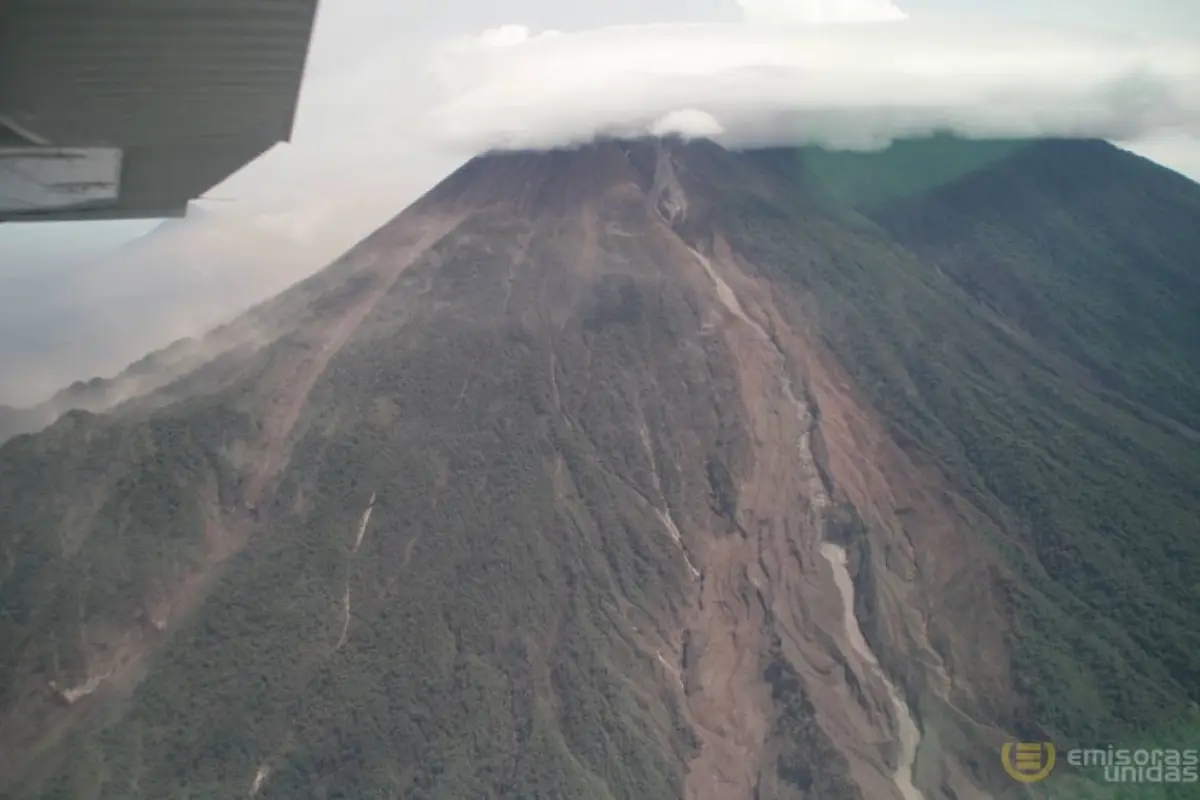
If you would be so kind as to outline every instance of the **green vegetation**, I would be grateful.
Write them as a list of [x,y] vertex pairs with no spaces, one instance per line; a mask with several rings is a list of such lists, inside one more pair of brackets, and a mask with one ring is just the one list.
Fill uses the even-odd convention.
[[[634,630],[655,630],[661,610],[680,605],[685,565],[644,497],[655,497],[651,463],[629,422],[636,408],[655,421],[655,448],[667,448],[683,429],[717,453],[721,426],[711,397],[729,392],[719,353],[680,363],[671,329],[693,311],[678,296],[652,281],[625,281],[601,287],[574,325],[552,343],[488,321],[497,305],[458,291],[487,256],[470,228],[429,261],[447,279],[437,298],[415,305],[401,290],[386,298],[358,338],[336,357],[312,391],[289,467],[247,545],[212,573],[203,598],[146,657],[139,682],[108,698],[105,714],[78,720],[63,742],[47,731],[36,758],[0,774],[0,793],[19,785],[22,797],[244,797],[260,767],[271,768],[258,797],[551,798],[680,797],[683,765],[697,744],[666,691],[653,647]],[[28,664],[30,639],[60,642],[60,672],[80,635],[120,637],[122,621],[139,631],[137,599],[196,559],[190,548],[200,538],[198,496],[212,486],[231,526],[237,522],[236,488],[222,478],[257,426],[226,410],[245,401],[246,386],[138,419],[70,418],[37,437],[18,437],[0,448],[6,522],[16,523],[25,547],[55,550],[56,509],[80,500],[94,482],[119,474],[118,485],[97,488],[104,509],[86,530],[88,550],[69,560],[16,550],[14,578],[1,584],[6,609],[37,600],[38,607],[4,628],[4,691],[24,695],[38,690],[13,678],[54,675],[54,665]],[[683,486],[708,487],[703,458],[687,477],[663,456],[663,489],[677,507],[699,506]],[[91,607],[75,609],[74,563],[94,576],[79,588],[119,591],[124,599],[106,598],[105,629]],[[360,548],[353,552],[356,528],[372,493],[378,497]],[[551,346],[559,367],[551,385]]]
[[[1184,716],[1176,723],[1143,735],[1134,737],[1112,737],[1084,742],[1059,743],[1060,755],[1053,774],[1034,790],[1035,797],[1046,800],[1192,800],[1200,789],[1200,782],[1189,780],[1170,783],[1165,780],[1157,784],[1153,780],[1171,777],[1165,771],[1161,777],[1151,774],[1147,781],[1146,774],[1112,769],[1106,773],[1104,766],[1071,767],[1066,753],[1071,749],[1104,749],[1110,745],[1117,749],[1133,750],[1162,751],[1158,757],[1167,764],[1167,751],[1175,751],[1181,765],[1186,757],[1181,751],[1191,750],[1194,758],[1200,750],[1200,714],[1190,717]],[[1176,779],[1189,777],[1181,770]],[[1192,771],[1193,776],[1200,767],[1196,764]],[[1122,779],[1130,782],[1123,784],[1116,781]]]
[[1163,425],[1161,415],[1200,431],[1200,234],[1194,221],[1200,217],[1200,190],[1193,181],[1103,143],[1049,142],[1026,148],[1004,163],[910,202],[879,209],[873,215],[896,240],[944,271],[984,308],[1019,327],[1055,353],[1085,367],[1093,389],[1108,390],[1107,401],[1152,424]]
[[[1106,145],[1049,143],[1020,151],[983,172],[876,214],[888,230],[862,220],[854,236],[802,197],[765,215],[752,197],[730,205],[727,217],[737,251],[807,290],[820,332],[908,450],[937,465],[981,514],[978,523],[1018,573],[1014,667],[1026,705],[1024,724],[1067,739],[1112,738],[1156,729],[1179,719],[1200,701],[1200,535],[1200,436],[1197,432],[1200,304],[1197,227],[1200,187]],[[955,271],[934,265],[998,264],[1015,265],[1008,277],[1014,294],[1037,301],[1036,315],[997,314],[987,297],[971,292]],[[910,236],[896,219],[919,220],[921,235]],[[982,204],[992,216],[973,228],[973,216]],[[931,229],[943,233],[940,251],[929,244]],[[1049,161],[1065,159],[1070,166],[1050,171]]]
[[943,186],[1003,160],[1031,143],[1017,140],[964,140],[949,134],[921,138],[897,140],[883,150],[866,152],[834,151],[814,146],[785,151],[773,160],[772,168],[794,177],[835,202],[862,209],[872,209],[887,203],[904,200]]
[[[17,436],[0,446],[0,796],[57,798],[225,798],[246,796],[261,773],[256,798],[678,799],[697,741],[675,699],[690,667],[658,660],[686,604],[687,566],[658,515],[668,509],[683,531],[732,536],[749,440],[732,355],[717,335],[687,337],[704,323],[687,282],[663,280],[658,246],[640,232],[641,205],[603,209],[615,232],[587,270],[578,268],[580,241],[548,221],[480,214],[406,272],[324,370],[305,399],[279,483],[251,513],[241,501],[264,425],[263,397],[285,396],[316,346],[298,334],[251,354],[232,351],[139,405],[102,416],[74,412],[37,436]],[[690,163],[679,179],[712,204],[688,224],[720,224],[740,258],[802,292],[806,319],[910,455],[939,469],[976,531],[1011,567],[999,590],[1011,619],[1016,698],[981,698],[1009,728],[1068,742],[1194,744],[1200,691],[1200,358],[1199,187],[1123,153],[1093,143],[967,143],[937,139],[871,155],[777,152],[750,157],[761,167],[803,166],[808,179],[776,181],[770,193],[740,157]],[[775,701],[762,798],[855,798],[844,760],[816,722],[811,696],[778,645],[759,667]],[[254,313],[276,323],[304,314],[321,322],[356,305],[376,286],[346,260]],[[870,516],[839,504],[826,521],[857,563],[871,552]],[[91,679],[96,691],[70,706],[63,693]],[[926,740],[956,748],[951,723]],[[859,597],[870,618],[874,585],[865,577]],[[919,712],[952,713],[933,701],[910,703]],[[506,260],[517,241],[525,259],[510,270]],[[361,545],[356,532],[374,496]]]
[[772,735],[778,739],[781,751],[777,764],[777,769],[781,778],[808,796],[823,798],[860,798],[861,794],[848,777],[848,767],[845,757],[830,744],[815,723],[816,713],[793,667],[781,654],[777,643],[764,672],[764,678],[771,687],[772,697],[778,710],[778,715]]

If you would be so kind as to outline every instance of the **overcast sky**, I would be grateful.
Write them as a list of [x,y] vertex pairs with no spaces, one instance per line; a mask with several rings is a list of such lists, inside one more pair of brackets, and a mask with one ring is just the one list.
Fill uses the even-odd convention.
[[[402,2],[391,0],[322,0],[292,142],[278,147],[209,193],[207,209],[294,239],[323,259],[349,246],[393,215],[472,153],[489,146],[565,143],[604,130],[655,131],[677,129],[743,143],[759,139],[814,140],[835,146],[871,146],[892,137],[940,126],[975,134],[1102,135],[1200,180],[1200,0],[610,0],[570,3],[549,0]],[[0,224],[0,299],[7,275],[41,273],[92,257],[149,230],[156,222]]]
[[[1096,32],[1151,39],[1130,51],[1133,61],[1158,52],[1160,37],[1200,54],[1200,4],[1192,0],[813,0],[610,0],[577,3],[525,0],[496,4],[479,0],[441,0],[437,3],[397,3],[392,0],[324,0],[320,8],[292,144],[281,145],[209,194],[227,201],[210,207],[222,213],[270,213],[273,224],[327,232],[339,245],[353,242],[455,166],[471,148],[494,138],[495,130],[462,130],[479,127],[466,110],[515,119],[547,113],[547,106],[536,107],[536,90],[511,81],[526,74],[510,66],[475,75],[461,69],[457,80],[486,79],[491,87],[452,86],[431,71],[431,49],[455,37],[472,37],[502,26],[522,26],[535,34],[547,29],[590,38],[583,43],[596,70],[619,68],[637,54],[650,66],[663,55],[656,38],[679,34],[683,23],[725,24],[707,34],[709,41],[678,44],[665,61],[679,65],[697,52],[718,57],[722,40],[753,51],[760,43],[744,30],[746,22],[773,22],[784,17],[830,22],[908,17],[901,27],[882,35],[886,51],[899,53],[929,50],[903,30],[951,19],[946,33],[934,34],[934,53],[955,48],[969,55],[1002,22],[1035,25],[1048,31],[1045,41],[1025,59],[1027,67],[1054,55],[1058,42]],[[0,252],[6,269],[29,269],[98,249],[148,230],[152,222],[0,225]],[[1121,143],[1200,179],[1200,147],[1194,137],[1178,130]],[[528,67],[541,73],[557,72],[579,54],[577,37]],[[756,64],[738,62],[724,77],[732,90],[744,96],[747,84],[761,94],[772,91],[749,73]],[[559,92],[581,87],[580,98],[596,107],[591,91],[597,77],[568,75]],[[870,66],[853,41],[844,46],[840,74]],[[962,115],[949,94],[978,88],[943,85],[936,100],[952,119]],[[690,99],[710,102],[714,99],[669,76],[658,91],[679,91]],[[608,97],[640,85],[640,77],[627,70],[608,86]],[[878,81],[858,90],[866,103],[892,86]],[[1103,42],[1072,65],[1106,62]],[[612,27],[651,24],[673,25],[650,32],[612,31]],[[812,75],[817,63],[783,65],[797,74]],[[1075,99],[1096,87],[1064,89],[1062,97]],[[509,79],[508,97],[496,99],[497,81]],[[791,108],[805,110],[814,99],[791,97]],[[446,136],[458,134],[459,151],[445,150]],[[568,121],[566,129],[594,123],[590,117]],[[1043,74],[1035,78],[1053,87],[1056,74]],[[830,30],[824,37],[837,43],[839,34]],[[951,58],[948,63],[961,73],[963,65]],[[775,40],[775,49],[787,48],[786,40]]]

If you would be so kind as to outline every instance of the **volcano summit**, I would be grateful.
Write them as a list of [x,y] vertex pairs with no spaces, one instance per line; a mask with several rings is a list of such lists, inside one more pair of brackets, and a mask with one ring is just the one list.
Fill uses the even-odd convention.
[[[490,154],[474,159],[332,265],[206,337],[205,360],[103,413],[70,412],[42,432],[11,438],[0,451],[0,793],[10,797],[280,797],[938,800],[1021,796],[998,757],[1004,741],[1107,742],[1195,736],[1200,687],[1200,484],[1200,185],[1111,146],[1089,141],[899,143],[883,154],[836,155],[810,150],[729,151],[705,140],[602,141],[574,150]],[[1065,765],[1034,791],[1058,798],[1097,789]]]

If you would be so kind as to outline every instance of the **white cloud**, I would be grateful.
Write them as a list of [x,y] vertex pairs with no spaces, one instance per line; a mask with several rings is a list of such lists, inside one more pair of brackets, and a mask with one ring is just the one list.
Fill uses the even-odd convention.
[[656,124],[679,109],[702,115],[727,144],[762,144],[805,141],[852,149],[879,147],[896,137],[948,130],[971,136],[1089,136],[1132,141],[1166,129],[1200,135],[1200,49],[1181,43],[1116,38],[998,25],[905,20],[875,24],[683,25],[623,26],[545,37],[527,34],[503,48],[457,41],[437,54],[436,71],[446,98],[425,121],[441,143],[465,154],[495,147],[551,147],[590,139],[598,133],[631,135],[652,132]]
[[709,138],[721,135],[724,131],[719,122],[708,113],[692,109],[681,109],[665,115],[651,126],[650,132],[657,136],[678,135],[689,138]]
[[859,23],[904,20],[907,15],[889,0],[737,0],[745,21],[752,23]]
[[481,43],[488,46],[502,47],[520,43],[529,38],[529,30],[525,26],[517,25],[507,25],[485,31],[480,37]]
[[[920,19],[937,8],[963,10],[962,0],[900,0],[914,16],[906,21],[890,0],[659,0],[576,5],[525,0],[502,11],[467,0],[441,0],[436,4],[399,4],[386,0],[340,0],[322,6],[293,138],[209,193],[239,202],[212,206],[216,213],[192,235],[161,242],[155,263],[145,270],[90,270],[93,282],[105,274],[122,297],[81,294],[89,282],[67,278],[67,267],[149,229],[148,223],[46,223],[0,227],[0,320],[0,403],[20,392],[49,392],[70,377],[91,375],[157,344],[176,323],[196,326],[247,297],[305,273],[360,239],[471,155],[494,145],[556,145],[604,132],[705,135],[733,143],[817,141],[844,147],[877,147],[893,136],[941,127],[967,134],[1011,135],[1086,134],[1103,136],[1200,179],[1198,42],[1123,41],[1060,31],[1014,28],[999,20],[951,24]],[[1051,5],[1015,0],[995,13],[1081,25],[1200,32],[1176,0],[1067,0]],[[91,332],[72,341],[64,323],[113,317],[129,323],[130,338],[122,341]],[[732,20],[740,7],[742,24],[671,24],[557,33],[546,29],[640,20]],[[163,305],[142,303],[130,314],[129,295],[152,287],[162,277],[180,278],[178,291],[162,284]],[[507,25],[446,42],[437,37],[476,30],[515,18],[538,25]],[[200,293],[184,278],[194,270],[212,290]],[[214,264],[226,277],[187,267]]]
[[488,47],[506,47],[522,43],[534,38],[542,38],[557,35],[560,31],[552,30],[546,30],[534,37],[529,28],[523,25],[508,24],[484,31],[478,38],[478,42]]

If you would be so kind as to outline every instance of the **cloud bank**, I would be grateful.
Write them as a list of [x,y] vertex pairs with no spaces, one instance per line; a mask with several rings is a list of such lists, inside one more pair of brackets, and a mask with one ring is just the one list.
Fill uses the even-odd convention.
[[[1164,134],[1200,137],[1200,49],[1190,43],[1138,40],[992,24],[898,19],[904,15],[887,2],[838,3],[841,22],[820,24],[822,3],[743,0],[748,23],[610,27],[586,32],[538,34],[517,26],[443,44],[428,67],[444,99],[423,119],[434,138],[451,151],[468,154],[490,149],[545,148],[579,143],[601,135],[683,134],[712,136],[729,145],[746,146],[806,142],[838,149],[875,149],[897,138],[947,131],[970,137],[1092,137],[1126,141]],[[783,17],[809,22],[781,24]]]
[[904,20],[908,16],[889,0],[737,0],[743,17],[749,23],[860,23]]
[[114,375],[135,360],[180,338],[199,335],[319,269],[337,254],[326,242],[314,240],[310,232],[319,222],[310,214],[267,215],[206,213],[193,209],[187,219],[165,221],[143,236],[97,256],[47,270],[31,268],[0,283],[0,404],[24,406],[39,402],[75,380]]

